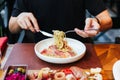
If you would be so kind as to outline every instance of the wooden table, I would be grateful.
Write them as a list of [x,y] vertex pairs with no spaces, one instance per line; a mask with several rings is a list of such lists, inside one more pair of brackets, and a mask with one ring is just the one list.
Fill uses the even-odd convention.
[[94,46],[96,53],[99,58],[103,68],[104,72],[104,79],[107,80],[115,80],[113,78],[112,69],[113,65],[116,61],[120,59],[120,44],[95,44]]
[[[113,65],[116,61],[120,59],[120,53],[119,55],[120,49],[120,44],[93,44],[95,50],[97,55],[100,60],[100,62],[102,66],[104,73],[103,78],[104,76],[104,80],[115,80],[113,78],[112,69]],[[2,62],[3,62],[1,67],[2,67],[6,64],[4,64],[9,56],[9,55],[11,51],[14,46],[15,45],[8,45],[8,46],[5,52],[6,53],[3,58]],[[0,70],[0,78],[1,76],[0,80],[1,80],[2,77],[4,73],[4,71]]]

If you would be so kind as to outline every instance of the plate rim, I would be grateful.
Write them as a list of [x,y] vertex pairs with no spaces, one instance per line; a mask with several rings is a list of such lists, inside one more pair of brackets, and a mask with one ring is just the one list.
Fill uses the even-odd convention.
[[[81,55],[80,55],[81,57],[78,56],[70,57],[69,58],[54,58],[54,57],[48,57],[48,56],[44,56],[44,55],[40,54],[40,56],[37,54],[38,51],[36,50],[36,48],[40,44],[40,42],[52,39],[54,38],[47,38],[47,39],[44,39],[40,41],[35,44],[34,49],[35,50],[35,54],[37,55],[37,57],[39,57],[39,59],[43,60],[43,61],[50,62],[50,63],[56,63],[56,64],[65,64],[65,63],[71,63],[76,61],[82,58],[85,55],[86,52],[86,47],[85,44],[80,41],[76,39],[73,39],[73,38],[68,38],[66,37],[66,41],[67,39],[73,40],[78,42],[83,45],[82,46],[84,46],[83,50],[84,49],[83,52],[81,53]],[[44,58],[49,58],[53,60],[61,60],[61,61],[64,60],[65,61],[65,60],[70,60],[70,61],[67,61],[67,62],[53,62],[53,61],[49,61],[47,60],[47,61],[45,59],[43,59],[43,56]],[[77,58],[77,59],[76,59],[72,61],[72,59]],[[42,58],[40,56],[42,56]],[[79,57],[79,58],[78,58]],[[71,59],[71,60],[70,59]]]
[[[120,78],[119,79],[120,74],[120,72],[116,69],[118,69],[118,67],[120,71],[120,63],[120,60],[116,61],[113,65],[112,72],[113,72],[113,76],[115,80],[119,80]],[[119,74],[115,74],[117,73],[119,72],[119,73]]]

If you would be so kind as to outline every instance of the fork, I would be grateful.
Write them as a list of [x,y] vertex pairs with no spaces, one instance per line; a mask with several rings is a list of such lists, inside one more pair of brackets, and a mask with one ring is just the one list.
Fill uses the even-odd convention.
[[[45,36],[49,37],[53,37],[53,34],[40,30],[41,33]],[[73,30],[69,30],[64,33],[75,32],[74,30]],[[54,30],[53,29],[53,31],[54,31]]]
[[[75,32],[75,30],[74,30],[69,30],[64,33]],[[98,31],[98,29],[90,29],[88,30],[82,30],[84,31],[88,31],[93,30]]]
[[[53,34],[40,30],[41,33],[45,36],[49,37],[53,37]],[[66,34],[71,32],[75,32],[75,30],[69,30],[64,33]],[[90,30],[94,30],[98,31],[98,29],[88,29]],[[54,31],[54,30],[53,29],[53,31]]]

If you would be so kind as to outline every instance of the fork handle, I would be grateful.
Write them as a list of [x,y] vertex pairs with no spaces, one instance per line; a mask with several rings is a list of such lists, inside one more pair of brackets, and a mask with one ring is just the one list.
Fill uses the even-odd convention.
[[69,30],[64,33],[75,32],[74,30],[73,30]]

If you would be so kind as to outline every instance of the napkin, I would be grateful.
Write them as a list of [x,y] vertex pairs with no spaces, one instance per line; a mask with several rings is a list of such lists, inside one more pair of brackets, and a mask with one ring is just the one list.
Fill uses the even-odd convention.
[[0,57],[1,57],[3,52],[7,45],[8,39],[8,37],[4,36],[6,37],[0,37]]

